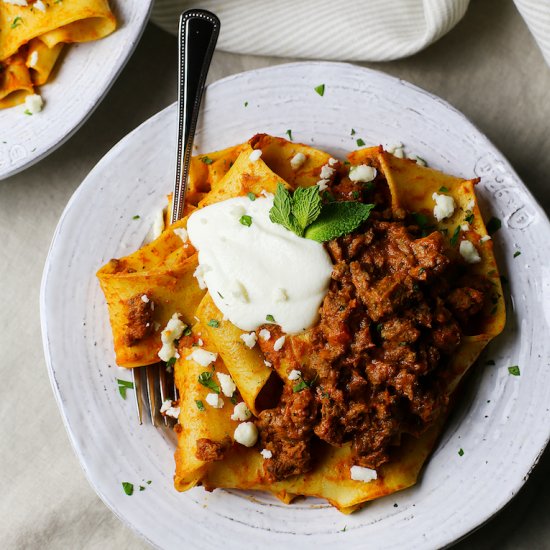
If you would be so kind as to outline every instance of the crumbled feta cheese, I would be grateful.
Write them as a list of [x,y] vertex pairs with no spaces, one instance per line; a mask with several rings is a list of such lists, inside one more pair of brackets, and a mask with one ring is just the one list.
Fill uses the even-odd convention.
[[266,329],[261,329],[259,332],[259,334],[260,338],[264,341],[268,341],[270,339],[271,335],[270,331]]
[[151,232],[153,240],[156,240],[161,235],[164,230],[165,225],[164,222],[164,214],[163,209],[160,209],[155,212],[153,220],[153,224]]
[[468,240],[461,240],[459,248],[459,252],[466,262],[471,264],[478,263],[482,260],[478,252],[473,243]]
[[262,150],[261,149],[257,149],[252,152],[249,157],[250,161],[254,162],[258,160],[259,160],[262,154]]
[[166,415],[164,416],[169,416],[178,419],[180,412],[180,407],[174,407],[173,404],[172,400],[165,400],[162,404],[160,411],[160,413]]
[[200,338],[198,338],[197,344],[202,347],[204,344],[203,340]]
[[184,243],[188,241],[188,233],[186,229],[184,228],[175,228],[174,230],[173,228],[173,233],[181,239]]
[[192,360],[204,367],[208,366],[217,359],[218,355],[217,353],[210,352],[202,348],[195,348],[190,355],[185,358],[188,360]]
[[197,280],[200,289],[206,289],[207,285],[205,279],[205,274],[212,269],[209,266],[205,264],[199,264],[195,270],[193,275]]
[[436,202],[435,206],[433,210],[433,214],[437,221],[440,221],[451,216],[455,210],[455,203],[454,198],[448,195],[440,194],[434,192],[432,195],[432,199]]
[[330,184],[330,180],[326,179],[320,179],[316,184],[318,187],[320,192],[326,190],[328,187],[329,182]]
[[301,371],[293,369],[288,375],[288,379],[292,381],[295,381],[301,378],[302,374],[301,375]]
[[161,334],[162,347],[158,353],[158,358],[166,362],[176,355],[175,340],[180,338],[186,326],[179,318],[180,313],[174,313],[172,317],[168,322]]
[[320,178],[323,179],[328,179],[332,178],[335,172],[335,169],[327,165],[323,165],[321,169],[320,174]]
[[276,288],[273,292],[273,299],[275,303],[277,303],[284,302],[288,300],[288,296],[286,290],[282,288]]
[[36,0],[36,1],[33,6],[35,8],[39,10],[40,11],[45,12],[46,10],[46,6],[42,0]]
[[350,476],[352,480],[360,481],[365,482],[370,482],[376,480],[378,476],[376,470],[364,467],[354,465],[350,469]]
[[471,211],[474,209],[475,205],[475,201],[474,199],[470,199],[470,200],[466,206],[466,210]]
[[220,409],[224,407],[224,402],[222,398],[216,393],[208,393],[205,399],[205,400],[211,407]]
[[42,109],[44,104],[43,100],[41,96],[37,94],[32,94],[25,97],[25,108],[32,114],[36,114],[43,110]]
[[331,157],[328,161],[328,165],[332,167],[336,165],[338,162],[338,160]]
[[245,303],[249,302],[249,298],[247,290],[241,282],[237,280],[231,282],[231,284],[229,289],[230,293],[238,302]]
[[269,368],[273,367],[272,366],[272,363],[268,362],[270,361],[264,360],[264,364]]
[[279,351],[283,346],[285,342],[286,336],[282,335],[284,336],[282,336],[276,340],[273,347],[274,351]]
[[230,375],[218,372],[216,374],[218,379],[220,383],[221,390],[224,395],[228,397],[232,397],[237,388],[235,384]]
[[257,340],[257,336],[255,332],[252,332],[248,333],[244,333],[240,335],[240,338],[248,348],[252,349],[256,344]]
[[405,156],[403,143],[398,143],[387,147],[387,151],[392,154],[398,158],[404,158]]
[[299,169],[305,162],[306,161],[306,157],[303,153],[299,152],[290,160],[290,164],[292,169],[295,170]]
[[480,242],[483,243],[488,241],[491,240],[491,236],[487,235],[484,235],[484,236],[480,238]]
[[464,223],[460,225],[460,229],[463,231],[469,231],[470,227],[468,223]]
[[252,414],[244,402],[241,402],[235,405],[234,410],[230,418],[235,421],[245,421],[251,418]]
[[423,166],[427,166],[427,162],[422,158],[414,154],[409,154],[411,155],[406,155],[407,158],[416,162],[417,165]]
[[267,449],[262,449],[262,451],[260,453],[264,459],[269,459],[273,457],[272,451],[271,451]]
[[241,444],[247,447],[252,447],[256,444],[258,437],[258,431],[256,425],[252,422],[243,422],[236,427],[234,434],[234,438],[236,442]]
[[377,174],[377,170],[373,167],[364,164],[356,166],[352,166],[349,171],[349,179],[354,182],[359,182],[366,183],[371,181],[375,178]]
[[36,65],[38,62],[38,50],[37,52],[36,50],[32,52],[29,58],[29,65],[31,68],[36,66]]
[[141,297],[141,301],[145,303],[149,303],[149,297],[145,294],[144,293]]

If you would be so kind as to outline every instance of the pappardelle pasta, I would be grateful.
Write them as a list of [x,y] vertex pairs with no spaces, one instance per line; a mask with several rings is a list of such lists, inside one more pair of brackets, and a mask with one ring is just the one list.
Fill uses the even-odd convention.
[[176,418],[175,487],[180,492],[197,486],[267,491],[288,503],[298,496],[322,497],[346,514],[354,511],[366,502],[413,485],[438,439],[461,379],[490,340],[502,331],[506,315],[496,262],[474,192],[476,181],[457,178],[390,154],[380,146],[353,151],[344,162],[312,147],[261,134],[242,145],[192,158],[184,219],[166,227],[154,241],[125,258],[112,260],[97,272],[108,305],[117,363],[128,368],[162,362],[173,371],[180,397],[162,408]]
[[96,40],[111,34],[116,28],[116,20],[106,0],[0,0],[0,109],[26,103],[26,114],[33,114],[42,108],[42,99],[36,92],[36,88],[48,82],[55,66],[66,44]]

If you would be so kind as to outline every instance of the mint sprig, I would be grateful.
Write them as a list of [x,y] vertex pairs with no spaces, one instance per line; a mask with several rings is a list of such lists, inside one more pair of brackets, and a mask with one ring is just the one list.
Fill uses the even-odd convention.
[[351,201],[344,202],[333,202],[323,206],[321,214],[307,229],[304,236],[309,239],[315,240],[319,242],[325,242],[350,233],[362,224],[369,216],[374,205]]
[[292,194],[279,182],[274,199],[274,204],[270,211],[270,219],[273,223],[277,223],[299,236],[322,242],[327,241],[352,232],[367,219],[374,205],[351,201],[347,202],[335,202],[323,205],[317,185],[306,188],[299,188]]

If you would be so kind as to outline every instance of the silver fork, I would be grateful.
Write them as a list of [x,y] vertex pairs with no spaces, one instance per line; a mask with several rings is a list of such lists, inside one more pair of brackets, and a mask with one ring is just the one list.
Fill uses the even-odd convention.
[[[171,219],[171,224],[180,219],[183,215],[189,168],[195,131],[207,75],[220,30],[220,22],[217,16],[206,10],[192,9],[181,14],[179,25],[179,61],[178,84],[178,134],[176,168]],[[168,426],[168,418],[160,414],[160,408],[163,402],[173,396],[174,401],[178,398],[176,386],[172,376],[168,372],[163,362],[148,366],[132,369],[137,412],[140,425],[143,421],[143,409],[147,408],[153,427],[163,421]]]

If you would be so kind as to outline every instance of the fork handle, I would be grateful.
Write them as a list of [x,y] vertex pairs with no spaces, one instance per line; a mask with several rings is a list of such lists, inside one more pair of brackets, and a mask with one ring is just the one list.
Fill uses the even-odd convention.
[[179,24],[179,63],[178,86],[178,132],[176,172],[171,220],[171,224],[180,219],[183,215],[185,196],[187,190],[189,167],[194,137],[202,96],[204,91],[206,78],[220,30],[220,22],[217,16],[207,10],[193,9],[182,13]]

